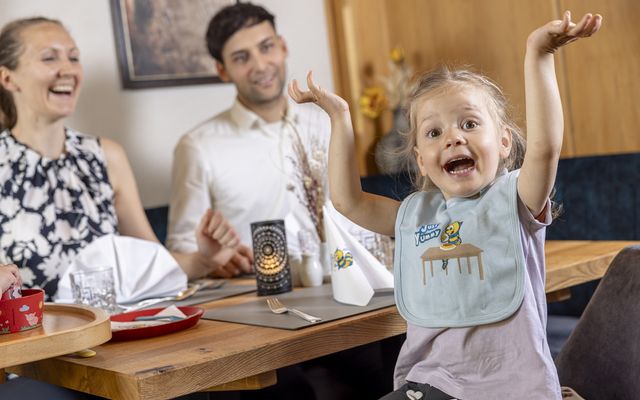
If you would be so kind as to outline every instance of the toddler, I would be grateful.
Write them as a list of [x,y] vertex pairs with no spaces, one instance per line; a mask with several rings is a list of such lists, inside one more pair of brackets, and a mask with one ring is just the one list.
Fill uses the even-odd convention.
[[528,147],[526,151],[517,126],[510,120],[503,92],[486,77],[464,70],[441,69],[421,76],[410,96],[408,112],[410,128],[406,138],[406,152],[416,163],[418,190],[401,202],[362,192],[354,149],[354,137],[348,105],[343,99],[315,85],[310,72],[307,78],[309,91],[301,91],[295,80],[289,87],[289,93],[297,102],[314,102],[330,115],[332,126],[329,159],[329,178],[331,197],[335,208],[361,227],[396,237],[395,293],[397,307],[407,322],[407,338],[398,357],[394,379],[394,391],[383,399],[561,399],[560,385],[545,336],[546,316],[544,249],[544,230],[551,220],[549,197],[553,187],[563,138],[563,114],[554,69],[554,52],[566,43],[595,34],[601,26],[602,16],[587,14],[576,24],[572,23],[570,13],[566,12],[561,20],[552,21],[529,34],[525,59],[525,80]]

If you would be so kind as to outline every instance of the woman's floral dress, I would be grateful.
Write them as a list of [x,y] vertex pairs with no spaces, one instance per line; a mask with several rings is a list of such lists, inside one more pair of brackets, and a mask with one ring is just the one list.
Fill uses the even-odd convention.
[[113,203],[113,191],[108,178],[104,154],[98,138],[81,134],[67,128],[64,155],[54,160],[46,158],[15,139],[9,130],[0,132],[0,262],[15,263],[20,269],[25,288],[44,288],[48,300],[56,293],[59,279],[73,257],[84,247],[100,236],[117,232],[117,219]]

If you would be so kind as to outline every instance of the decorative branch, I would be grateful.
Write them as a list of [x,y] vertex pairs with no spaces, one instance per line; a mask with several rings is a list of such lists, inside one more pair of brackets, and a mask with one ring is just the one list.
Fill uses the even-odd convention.
[[[302,190],[296,190],[296,195],[301,202],[307,209],[314,225],[318,236],[321,242],[325,241],[323,218],[323,207],[325,200],[324,176],[326,169],[326,164],[325,153],[320,145],[318,138],[314,137],[310,143],[311,151],[307,153],[298,131],[294,124],[290,123],[294,133],[293,138],[293,147],[295,158],[291,157],[290,158],[295,168],[295,176],[300,184],[298,186]],[[294,190],[297,188],[291,187],[290,190]]]

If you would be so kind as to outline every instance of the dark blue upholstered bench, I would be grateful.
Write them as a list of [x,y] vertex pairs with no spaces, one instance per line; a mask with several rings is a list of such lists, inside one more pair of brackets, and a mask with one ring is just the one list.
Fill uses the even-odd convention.
[[153,230],[160,242],[164,244],[166,241],[168,225],[168,206],[158,206],[160,207],[146,208],[145,213]]
[[556,193],[555,200],[563,205],[564,211],[549,228],[547,234],[548,239],[563,240],[640,240],[640,153],[634,154],[585,157],[561,160],[556,181]]

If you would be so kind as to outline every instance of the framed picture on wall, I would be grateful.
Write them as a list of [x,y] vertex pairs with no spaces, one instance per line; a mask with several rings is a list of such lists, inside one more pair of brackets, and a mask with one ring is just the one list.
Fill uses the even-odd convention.
[[206,45],[205,35],[210,20],[215,13],[223,7],[235,3],[235,0],[111,0],[115,36],[123,87],[130,89],[173,86],[221,82],[216,72],[214,59],[209,54]]

